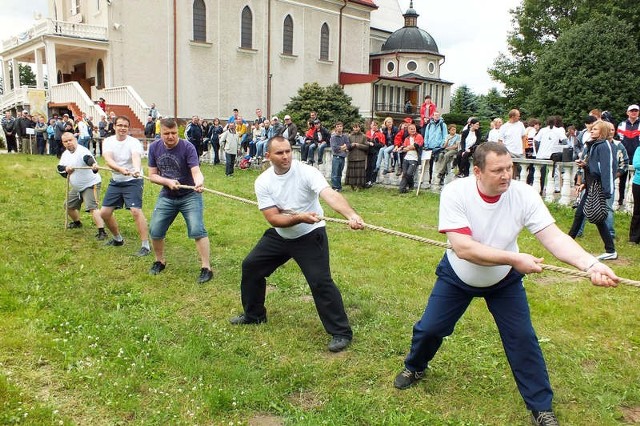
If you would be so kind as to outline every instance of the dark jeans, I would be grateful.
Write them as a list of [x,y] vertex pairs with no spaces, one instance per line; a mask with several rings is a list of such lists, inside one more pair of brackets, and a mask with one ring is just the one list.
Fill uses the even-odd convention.
[[457,322],[466,310],[473,298],[478,297],[484,298],[498,328],[502,343],[516,383],[528,409],[538,411],[551,409],[553,393],[550,384],[546,366],[538,340],[532,325],[526,294],[522,281],[523,275],[512,269],[506,277],[495,285],[483,288],[473,287],[463,283],[453,270],[445,253],[436,270],[437,279],[422,317],[414,326],[411,348],[405,360],[405,367],[412,371],[424,371],[441,346],[444,337],[451,335]]
[[340,191],[342,190],[342,186],[341,181],[345,163],[345,157],[334,155],[332,162],[331,185],[333,189]]
[[236,155],[234,154],[225,153],[225,174],[228,176],[232,175],[234,171],[235,162],[236,158]]
[[414,160],[406,160],[406,157],[402,163],[402,170],[403,172],[400,184],[399,190],[401,193],[406,192],[414,187],[414,181],[415,173],[417,169],[418,165],[418,161]]
[[629,237],[629,241],[640,245],[640,185],[636,184],[632,184],[632,192],[634,203],[633,212],[630,226]]
[[37,144],[37,152],[39,155],[43,155],[45,154],[46,146],[46,140],[42,137],[38,137],[36,138]]
[[377,179],[378,171],[375,167],[378,155],[378,151],[370,151],[367,156],[366,177],[366,182],[375,183]]
[[311,143],[308,143],[306,142],[302,144],[300,149],[301,155],[301,160],[302,162],[306,162],[308,158],[309,146],[310,148]]
[[219,154],[220,146],[219,140],[215,141],[213,141],[211,142],[212,150],[213,154],[214,164],[219,164],[220,162]]
[[[583,207],[587,197],[587,192],[585,191],[576,210],[573,223],[568,233],[568,235],[575,239],[585,219]],[[614,242],[610,231],[605,220],[600,223],[595,224],[604,243],[605,252],[612,253],[616,251]]]
[[329,247],[325,227],[320,227],[307,234],[292,240],[283,239],[273,228],[266,230],[259,242],[242,262],[241,297],[245,315],[250,320],[257,320],[266,317],[265,299],[266,289],[266,277],[270,276],[276,269],[292,258],[300,267],[310,288],[319,317],[327,333],[334,336],[352,337],[352,333],[344,307],[341,295],[331,276],[329,262]]
[[5,134],[7,146],[7,151],[10,152],[18,152],[17,145],[16,137],[14,133],[14,135],[6,135],[6,132]]
[[[618,203],[621,207],[623,205],[625,196],[626,185],[628,178],[628,171],[623,171],[625,172],[622,172],[619,178],[619,192]],[[631,158],[630,161],[632,160]]]

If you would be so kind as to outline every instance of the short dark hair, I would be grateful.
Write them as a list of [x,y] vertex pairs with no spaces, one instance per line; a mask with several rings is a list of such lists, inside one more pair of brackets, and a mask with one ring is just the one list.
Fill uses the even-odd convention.
[[131,121],[130,120],[127,116],[121,115],[120,115],[116,117],[114,121],[114,124],[117,124],[118,120],[122,120],[127,122],[129,126],[131,125]]
[[289,143],[289,141],[283,137],[279,135],[278,136],[274,136],[270,138],[267,142],[265,149],[265,152],[270,152],[270,149],[273,141],[277,140],[280,141],[284,141],[288,143]]
[[165,127],[171,129],[175,128],[178,126],[176,120],[173,118],[169,118],[164,118],[160,120],[160,123],[161,127]]
[[484,170],[486,163],[486,158],[488,154],[492,152],[499,156],[504,155],[510,155],[508,150],[505,145],[497,142],[486,142],[479,144],[473,155],[473,160],[474,166],[477,166],[480,170]]

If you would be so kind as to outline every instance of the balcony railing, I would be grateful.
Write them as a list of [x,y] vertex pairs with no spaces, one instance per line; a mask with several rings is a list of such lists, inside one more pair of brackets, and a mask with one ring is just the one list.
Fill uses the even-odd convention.
[[96,119],[106,114],[102,109],[102,108],[93,102],[79,84],[78,82],[68,82],[52,86],[49,93],[51,102],[67,104],[72,102],[76,104],[80,110],[90,116],[96,117]]
[[24,104],[28,104],[28,97],[27,93],[29,88],[26,86],[24,86],[11,90],[0,96],[0,111],[3,111],[12,108],[16,105]]
[[416,114],[418,109],[414,106],[410,106],[405,104],[391,103],[376,103],[375,106],[375,112],[379,115],[383,115],[388,113],[395,114]]
[[34,26],[19,34],[8,39],[2,41],[2,52],[18,46],[40,36],[49,35],[56,35],[81,39],[89,39],[94,40],[107,41],[107,28],[105,27],[79,23],[75,23],[45,19]]
[[119,87],[114,87],[106,88],[99,92],[98,94],[106,99],[107,104],[118,105],[126,105],[132,110],[141,123],[146,123],[149,107],[135,90],[130,86],[121,86]]

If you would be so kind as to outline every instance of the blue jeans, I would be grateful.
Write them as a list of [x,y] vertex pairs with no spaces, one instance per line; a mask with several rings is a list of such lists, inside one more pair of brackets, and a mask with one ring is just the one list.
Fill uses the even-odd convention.
[[90,139],[89,137],[82,137],[78,138],[78,144],[88,149],[89,149],[89,145]]
[[312,164],[313,164],[314,160],[314,154],[317,148],[318,154],[318,164],[322,164],[323,162],[323,158],[324,152],[327,146],[327,142],[323,142],[319,144],[312,144],[309,148],[307,160]]
[[341,181],[344,168],[345,161],[345,157],[335,155],[333,156],[332,165],[331,182],[332,188],[341,192],[342,188]]
[[[385,170],[389,170],[391,167],[392,150],[395,148],[393,144],[392,145],[381,148],[379,155],[381,154],[383,157],[383,162],[385,165]],[[381,164],[377,164],[377,168],[380,168]]]
[[607,202],[608,210],[608,214],[606,220],[605,218],[605,223],[611,235],[612,239],[615,239],[614,217],[613,206],[614,198],[614,194],[612,194],[610,198],[606,200]]
[[484,298],[498,328],[504,349],[518,388],[529,410],[541,411],[551,409],[553,395],[544,358],[531,322],[530,313],[526,295],[522,281],[523,275],[512,269],[505,278],[491,287],[481,288],[468,286],[454,273],[445,253],[436,270],[437,279],[422,317],[414,326],[411,348],[405,360],[405,367],[411,371],[424,371],[441,346],[444,337],[451,335],[457,322],[466,310],[473,298],[478,297]]
[[150,238],[154,240],[160,240],[165,238],[168,229],[175,219],[180,212],[185,220],[188,232],[188,237],[192,239],[198,239],[207,237],[207,232],[204,226],[203,217],[203,203],[202,194],[194,191],[179,198],[171,198],[159,196],[153,211],[149,232]]
[[263,139],[265,140],[259,140],[256,144],[256,156],[259,157],[263,157],[265,153],[265,150],[268,139]]

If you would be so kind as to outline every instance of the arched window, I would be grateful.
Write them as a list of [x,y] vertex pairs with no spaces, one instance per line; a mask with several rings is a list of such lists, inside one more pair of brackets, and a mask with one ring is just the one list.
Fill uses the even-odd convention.
[[251,9],[246,5],[242,11],[241,20],[241,48],[252,49],[252,29],[253,19]]
[[96,78],[96,87],[99,89],[103,89],[105,84],[104,81],[104,65],[102,59],[98,59],[97,63]]
[[320,43],[320,59],[329,61],[329,28],[327,24],[328,23],[324,23],[321,28]]
[[294,33],[293,24],[293,20],[290,15],[287,15],[284,20],[283,29],[283,54],[289,55],[293,55],[293,37]]
[[206,42],[206,6],[204,0],[194,0],[193,5],[193,41]]

